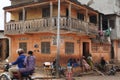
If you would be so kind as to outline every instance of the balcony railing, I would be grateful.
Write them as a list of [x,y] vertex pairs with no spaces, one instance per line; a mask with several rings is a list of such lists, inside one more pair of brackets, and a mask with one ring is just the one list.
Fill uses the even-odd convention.
[[[21,21],[17,22],[9,22],[5,24],[5,34],[13,35],[17,34],[32,33],[47,31],[48,31],[52,30],[57,29],[57,17],[53,17],[52,19],[50,18],[44,18],[32,20]],[[60,20],[60,28],[61,30],[72,31],[83,32],[85,33],[96,34],[98,29],[98,25],[97,27],[96,25],[91,23],[87,23],[87,22],[76,19],[64,17],[61,17]]]

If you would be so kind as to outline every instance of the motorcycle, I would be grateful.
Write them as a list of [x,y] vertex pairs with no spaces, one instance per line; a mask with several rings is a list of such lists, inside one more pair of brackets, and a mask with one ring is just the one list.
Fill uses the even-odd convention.
[[[19,74],[18,76],[17,72],[13,72],[13,78],[10,77],[9,71],[8,71],[10,67],[11,67],[8,63],[8,60],[6,60],[7,63],[3,65],[5,66],[3,66],[4,72],[0,74],[0,80],[19,80]],[[29,76],[32,74],[28,73],[25,73],[27,74],[21,74],[22,76],[22,80],[35,80],[35,77]]]

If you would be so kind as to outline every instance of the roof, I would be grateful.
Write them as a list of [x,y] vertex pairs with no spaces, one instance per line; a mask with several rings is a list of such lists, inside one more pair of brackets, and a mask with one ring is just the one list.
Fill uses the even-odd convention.
[[0,32],[4,32],[4,30],[0,30]]
[[8,6],[3,8],[4,10],[14,8],[23,6],[33,4],[44,2],[46,2],[46,0],[40,0],[37,2],[33,2],[35,1],[31,2],[23,3],[14,5]]
[[115,13],[111,14],[104,14],[107,16],[119,16],[120,18],[120,15],[119,15]]
[[[8,6],[3,8],[4,10],[14,8],[23,6],[28,5],[39,3],[49,1],[47,0],[40,0],[37,2],[33,2],[35,1],[31,2],[23,3],[15,5]],[[101,13],[99,11],[92,8],[86,5],[81,4],[78,0],[68,0],[76,4],[87,8],[96,12]]]

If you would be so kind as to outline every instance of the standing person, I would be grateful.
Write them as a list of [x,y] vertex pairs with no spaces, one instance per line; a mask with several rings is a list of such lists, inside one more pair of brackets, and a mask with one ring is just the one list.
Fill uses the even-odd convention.
[[73,59],[71,57],[67,62],[67,66],[68,72],[72,72],[73,63]]
[[23,49],[19,49],[15,52],[17,52],[19,56],[18,57],[15,62],[12,62],[8,64],[11,65],[17,65],[19,67],[12,67],[9,69],[10,77],[13,78],[13,72],[16,72],[20,75],[17,77],[21,78],[19,70],[20,70],[20,69],[25,67],[24,62],[24,60],[26,56],[24,54],[24,50]]
[[33,51],[28,51],[28,56],[26,57],[24,62],[25,68],[20,68],[20,71],[22,74],[27,73],[32,74],[34,72],[35,68],[35,64],[36,60],[34,54],[33,56]]

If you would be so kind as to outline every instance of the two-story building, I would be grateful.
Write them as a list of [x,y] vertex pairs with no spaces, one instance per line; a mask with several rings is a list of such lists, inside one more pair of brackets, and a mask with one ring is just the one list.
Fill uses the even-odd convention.
[[108,29],[109,28],[113,29],[111,31],[110,37],[111,45],[111,50],[110,55],[112,60],[119,62],[120,62],[120,0],[89,0],[88,4],[89,3],[92,2],[89,6],[100,12],[104,14],[104,16],[102,16],[102,25],[103,23],[102,28],[103,32],[104,31]]
[[[4,27],[6,37],[7,35],[10,39],[10,60],[15,60],[16,56],[16,50],[19,48],[23,48],[26,52],[30,50],[34,51],[34,55],[36,56],[37,63],[41,64],[42,63],[46,61],[52,61],[56,58],[57,52],[57,47],[56,43],[57,33],[58,21],[57,23],[58,9],[58,0],[22,0],[24,1],[18,0],[11,0],[11,6],[4,7],[5,26]],[[94,62],[95,61],[99,61],[100,58],[104,56],[108,61],[110,58],[110,54],[109,56],[110,50],[110,44],[107,43],[103,44],[94,41],[93,39],[95,39],[98,34],[98,31],[100,22],[99,16],[99,12],[91,8],[81,4],[81,3],[76,0],[61,0],[60,3],[60,24],[59,22],[60,28],[60,63],[62,64],[66,64],[68,59],[71,58],[76,58],[74,59],[80,58],[83,56],[87,57],[88,53],[92,54]],[[11,20],[8,22],[6,21],[7,17],[7,13],[11,13]]]

